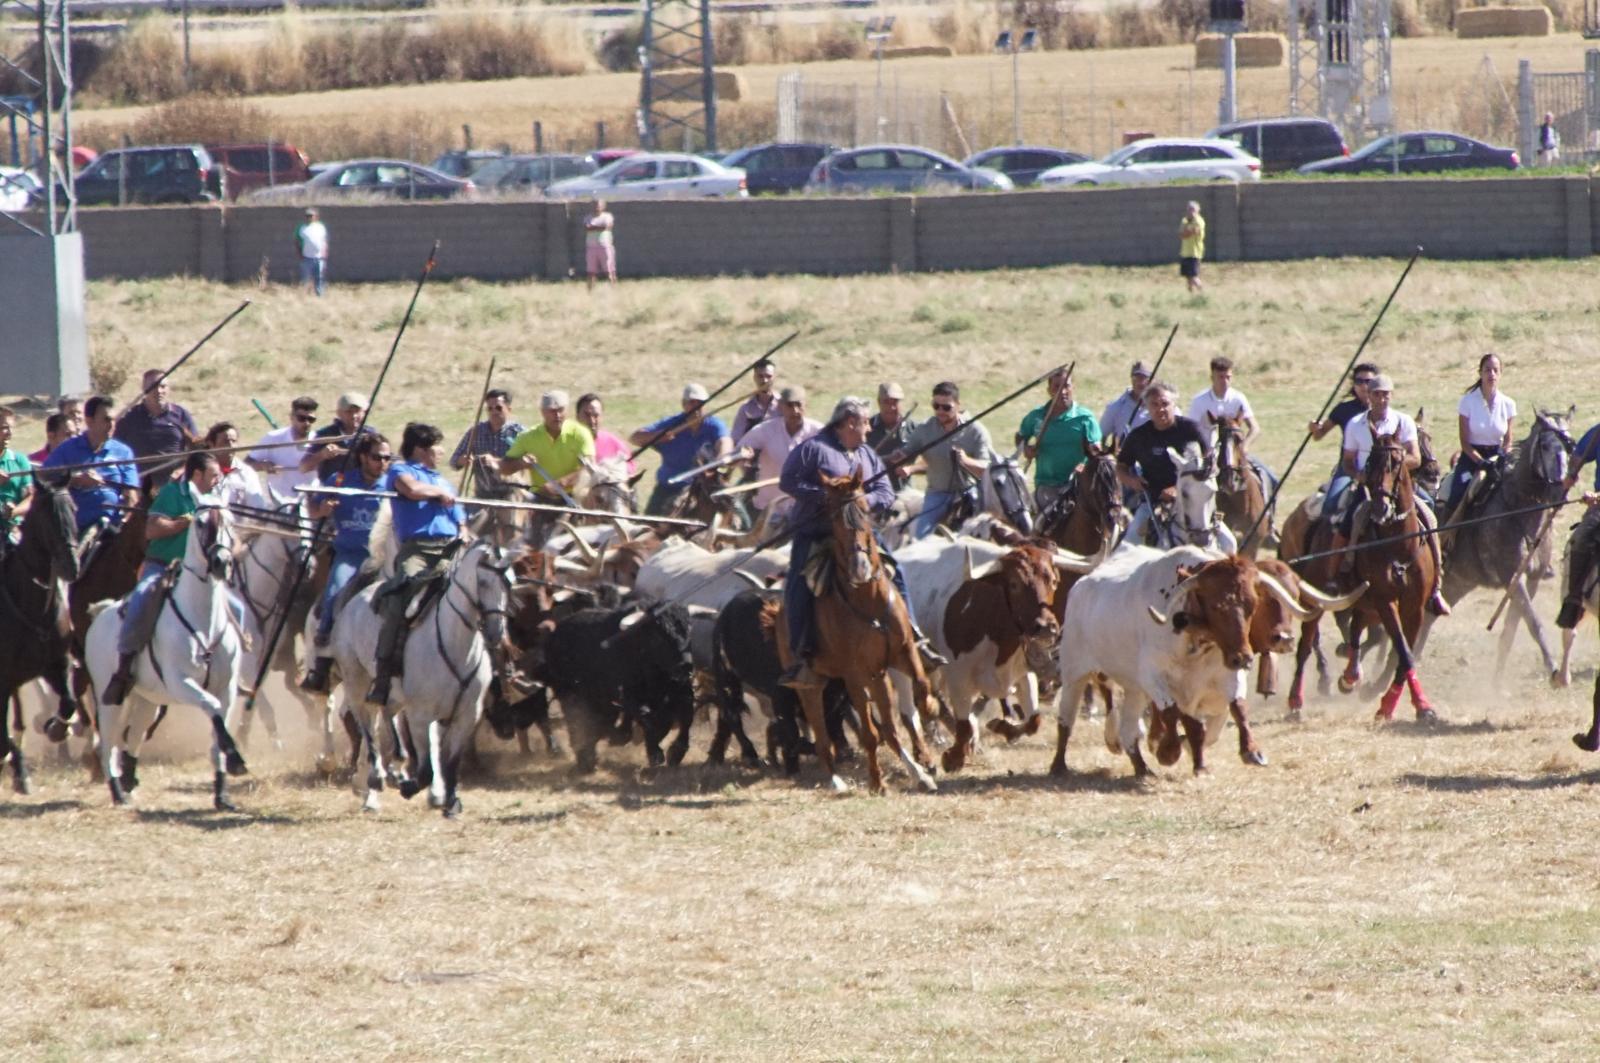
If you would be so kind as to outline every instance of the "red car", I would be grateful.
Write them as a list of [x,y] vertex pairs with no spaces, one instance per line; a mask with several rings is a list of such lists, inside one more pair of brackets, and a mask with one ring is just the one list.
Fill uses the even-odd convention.
[[246,193],[263,187],[306,182],[310,177],[308,157],[299,149],[290,144],[276,142],[251,144],[208,145],[208,150],[215,160],[224,166],[226,198],[234,201]]

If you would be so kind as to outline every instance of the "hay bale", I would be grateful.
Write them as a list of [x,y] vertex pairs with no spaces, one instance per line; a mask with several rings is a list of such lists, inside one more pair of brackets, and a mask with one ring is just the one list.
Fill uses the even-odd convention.
[[885,59],[928,57],[936,57],[949,58],[955,55],[954,47],[946,45],[920,45],[918,46],[907,46],[885,47],[883,54]]
[[1553,31],[1553,20],[1550,10],[1542,6],[1518,7],[1499,6],[1457,10],[1455,17],[1457,38],[1550,36]]
[[[714,82],[717,99],[722,102],[736,102],[748,97],[748,89],[742,74],[726,70],[715,70]],[[697,99],[701,75],[697,70],[676,70],[657,73],[654,79],[655,84],[670,92],[685,89],[695,94]]]
[[[1240,68],[1253,67],[1273,68],[1283,66],[1287,52],[1286,38],[1282,34],[1268,33],[1243,33],[1235,35],[1236,66]],[[1195,39],[1195,68],[1220,69],[1222,56],[1222,35],[1202,34]]]

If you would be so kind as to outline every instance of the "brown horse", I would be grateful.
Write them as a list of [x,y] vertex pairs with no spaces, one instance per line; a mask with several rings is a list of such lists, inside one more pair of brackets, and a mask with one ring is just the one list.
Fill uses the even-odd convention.
[[[924,790],[936,790],[931,753],[919,729],[910,729],[914,758],[905,751],[896,730],[897,711],[885,673],[892,667],[912,678],[914,700],[923,721],[935,718],[930,688],[917,651],[910,620],[880,557],[859,469],[849,478],[821,476],[832,527],[826,587],[814,604],[819,646],[812,665],[818,676],[843,680],[859,720],[860,738],[872,793],[883,793],[884,787],[877,751],[880,738],[890,746]],[[825,720],[824,689],[818,685],[798,691],[813,736],[817,758],[837,792],[847,788],[834,769],[833,750]],[[780,661],[786,668],[794,662],[787,640],[779,639]],[[876,723],[870,709],[877,707]]]
[[1237,554],[1254,560],[1262,544],[1271,534],[1273,517],[1269,508],[1267,486],[1246,452],[1242,419],[1208,415],[1217,432],[1216,454],[1218,466],[1217,487],[1217,509],[1225,524],[1239,536]]

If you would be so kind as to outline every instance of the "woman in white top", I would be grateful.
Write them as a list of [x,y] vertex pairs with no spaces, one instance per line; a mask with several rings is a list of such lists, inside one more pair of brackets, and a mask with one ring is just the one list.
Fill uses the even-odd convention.
[[1466,392],[1458,406],[1459,434],[1461,451],[1452,475],[1447,504],[1451,512],[1458,508],[1473,478],[1479,470],[1510,451],[1517,404],[1498,389],[1503,363],[1498,355],[1489,352],[1480,359],[1478,380]]

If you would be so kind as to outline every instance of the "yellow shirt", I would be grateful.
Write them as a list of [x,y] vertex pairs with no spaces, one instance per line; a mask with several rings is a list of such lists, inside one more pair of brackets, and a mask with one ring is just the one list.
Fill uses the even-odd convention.
[[1203,217],[1198,215],[1191,220],[1186,214],[1180,224],[1180,258],[1203,259],[1205,244],[1205,222]]
[[[580,458],[595,459],[595,442],[587,428],[575,421],[570,420],[565,422],[559,435],[553,438],[545,427],[541,424],[518,435],[505,454],[506,458],[532,458],[551,478],[560,479],[580,468]],[[543,486],[546,477],[531,469],[528,474],[534,487]]]

